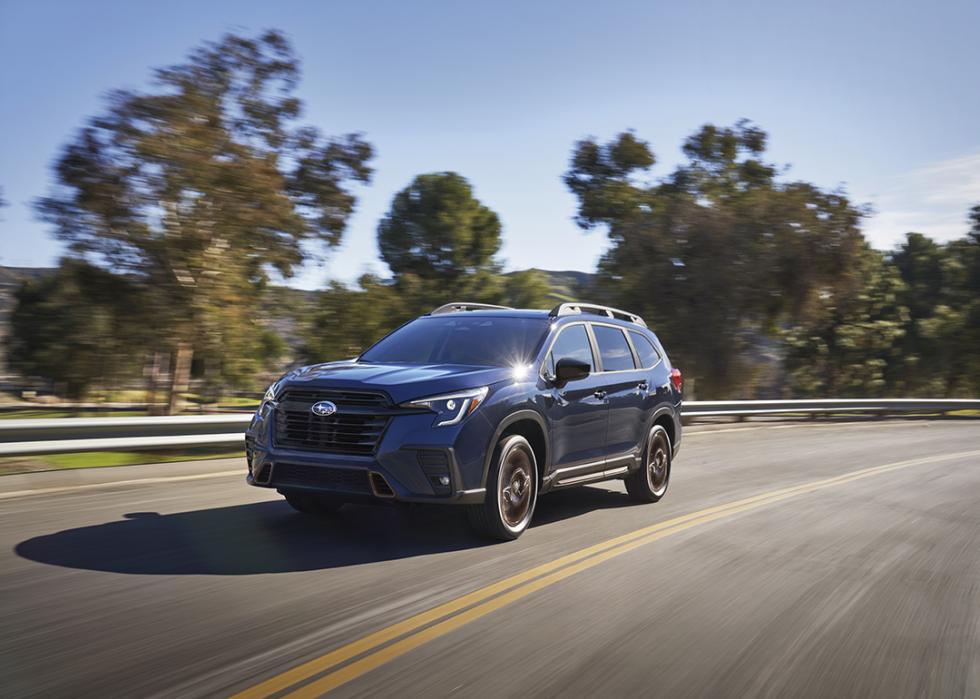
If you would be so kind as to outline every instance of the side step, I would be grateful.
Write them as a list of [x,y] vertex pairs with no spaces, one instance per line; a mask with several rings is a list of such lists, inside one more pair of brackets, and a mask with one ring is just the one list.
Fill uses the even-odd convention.
[[559,479],[553,487],[557,488],[560,487],[584,484],[594,482],[608,480],[627,475],[629,471],[628,465],[593,473],[577,476],[569,476],[563,479]]

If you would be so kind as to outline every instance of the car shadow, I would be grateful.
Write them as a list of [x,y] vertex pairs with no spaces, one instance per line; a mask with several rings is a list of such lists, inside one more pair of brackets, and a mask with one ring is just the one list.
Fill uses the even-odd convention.
[[[348,506],[336,514],[322,517],[301,516],[280,500],[160,515],[154,512],[132,512],[115,521],[38,536],[19,543],[14,552],[26,559],[55,566],[137,575],[239,575],[292,572],[334,568],[493,545],[472,532],[460,507]],[[629,502],[623,494],[598,488],[577,488],[540,498],[532,527],[552,524],[592,510],[624,506]]]

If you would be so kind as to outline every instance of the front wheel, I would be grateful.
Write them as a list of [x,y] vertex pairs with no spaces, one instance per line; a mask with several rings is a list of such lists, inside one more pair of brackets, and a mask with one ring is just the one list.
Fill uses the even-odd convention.
[[497,446],[487,478],[486,498],[482,504],[470,506],[467,512],[471,525],[482,534],[500,540],[513,540],[519,537],[530,523],[536,503],[538,481],[535,455],[528,441],[521,435],[512,435],[503,438]]
[[647,438],[644,450],[644,458],[642,467],[629,475],[625,480],[626,489],[631,499],[640,502],[650,503],[659,501],[666,492],[669,483],[671,463],[671,444],[667,433],[664,427],[660,425],[654,425]]

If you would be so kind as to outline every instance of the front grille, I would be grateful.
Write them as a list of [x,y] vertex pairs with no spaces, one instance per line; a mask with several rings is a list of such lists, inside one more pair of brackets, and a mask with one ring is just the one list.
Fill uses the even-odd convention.
[[272,484],[277,487],[284,486],[303,486],[319,488],[332,491],[360,494],[369,494],[371,491],[366,470],[276,462],[273,472]]
[[[390,418],[391,408],[384,394],[337,391],[322,391],[303,389],[287,389],[279,399],[276,414],[275,442],[277,446],[294,449],[352,455],[369,455],[373,453]],[[336,404],[337,412],[327,417],[316,416],[311,410],[313,403],[327,400]]]
[[334,402],[339,408],[350,407],[377,407],[382,408],[387,407],[389,403],[385,395],[380,393],[325,390],[287,388],[278,398],[279,402],[304,402],[310,405],[318,401],[328,400]]

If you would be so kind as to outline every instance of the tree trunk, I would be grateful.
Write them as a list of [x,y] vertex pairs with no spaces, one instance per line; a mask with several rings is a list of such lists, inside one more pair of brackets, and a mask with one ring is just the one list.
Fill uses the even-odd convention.
[[179,341],[173,356],[168,414],[177,414],[183,409],[185,402],[181,394],[186,393],[189,388],[191,364],[193,356],[193,346],[189,343]]
[[158,351],[154,351],[149,357],[147,365],[144,371],[146,381],[145,388],[145,400],[148,406],[148,413],[151,415],[159,415],[163,414],[163,406],[157,404],[158,392],[162,383],[163,364],[165,356],[163,352]]

